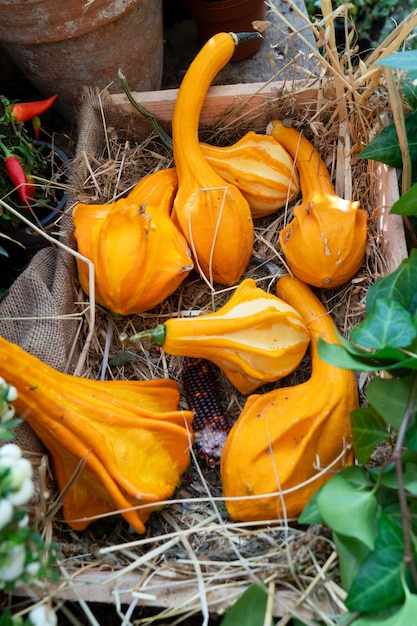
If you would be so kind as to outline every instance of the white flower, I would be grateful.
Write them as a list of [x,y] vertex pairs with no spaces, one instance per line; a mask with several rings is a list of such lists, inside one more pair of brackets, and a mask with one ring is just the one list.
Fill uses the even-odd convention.
[[19,489],[12,493],[7,496],[10,501],[14,506],[19,507],[27,503],[32,497],[34,493],[34,485],[31,479],[26,479],[19,485]]
[[8,499],[16,506],[20,506],[27,503],[33,495],[34,491],[34,486],[32,481],[33,469],[31,463],[26,459],[21,457],[21,451],[19,447],[14,444],[6,444],[0,451],[0,469],[9,469],[10,471],[3,482],[3,487],[7,487],[9,491],[7,495]]
[[0,530],[6,526],[12,519],[13,515],[13,506],[11,502],[6,498],[2,498],[4,499],[0,499]]
[[15,414],[15,410],[13,406],[9,405],[8,405],[7,409],[1,412],[0,417],[2,423],[5,423],[13,418]]
[[31,577],[35,577],[37,574],[41,566],[41,563],[38,561],[30,563],[26,566],[26,571]]
[[46,605],[40,605],[31,610],[29,614],[29,618],[33,626],[57,626],[57,617],[55,611],[50,607]]
[[24,570],[25,554],[25,547],[22,545],[16,545],[10,550],[6,559],[5,558],[0,566],[0,581],[10,582],[18,579],[22,574]]
[[7,457],[12,459],[16,459],[21,458],[21,450],[19,446],[15,444],[11,443],[7,444],[6,444],[0,448],[0,458],[5,458]]
[[18,396],[17,390],[16,388],[12,386],[8,386],[8,389],[6,398],[7,402],[12,402],[16,400]]

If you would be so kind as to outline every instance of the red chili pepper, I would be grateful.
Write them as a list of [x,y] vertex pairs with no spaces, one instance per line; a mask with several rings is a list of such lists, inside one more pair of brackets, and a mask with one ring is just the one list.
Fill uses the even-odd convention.
[[14,104],[11,112],[15,122],[25,122],[30,120],[35,117],[40,115],[50,108],[53,104],[57,96],[55,95],[47,99],[40,101],[31,102],[23,103],[18,103]]
[[22,204],[29,206],[34,203],[34,194],[35,188],[33,180],[32,181],[28,181],[24,168],[18,157],[10,153],[10,152],[2,143],[1,145],[6,155],[5,160],[5,164],[7,172],[11,181],[16,187]]

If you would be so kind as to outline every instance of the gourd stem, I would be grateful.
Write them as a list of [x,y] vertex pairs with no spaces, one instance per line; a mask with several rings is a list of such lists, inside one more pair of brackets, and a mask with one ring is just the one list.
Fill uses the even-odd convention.
[[155,117],[144,107],[137,101],[135,99],[130,89],[126,78],[119,68],[118,75],[120,79],[126,95],[129,101],[138,112],[145,117],[149,123],[150,123],[157,134],[167,148],[172,151],[173,143],[172,145],[172,140],[168,133],[163,129]]
[[152,329],[142,331],[131,336],[126,338],[123,338],[123,342],[128,343],[146,342],[149,341],[160,347],[162,347],[165,341],[166,335],[166,327],[164,324],[160,324]]
[[263,38],[262,34],[260,32],[256,31],[252,31],[250,32],[242,32],[236,33],[230,32],[229,34],[232,36],[235,41],[235,46],[237,47],[240,43],[257,39]]

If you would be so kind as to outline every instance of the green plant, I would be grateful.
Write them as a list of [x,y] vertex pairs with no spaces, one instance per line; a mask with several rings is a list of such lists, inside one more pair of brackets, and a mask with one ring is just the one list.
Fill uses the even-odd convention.
[[[55,96],[44,101],[29,103],[15,103],[2,96],[0,100],[0,198],[12,208],[28,217],[33,216],[39,217],[48,206],[48,199],[42,186],[37,184],[49,178],[51,173],[50,154],[50,148],[43,143],[37,141],[40,127],[39,115],[48,109],[54,102]],[[2,206],[0,210],[0,224],[3,228],[11,230],[21,223],[16,215]],[[26,125],[29,120],[33,122],[33,130],[32,135]]]

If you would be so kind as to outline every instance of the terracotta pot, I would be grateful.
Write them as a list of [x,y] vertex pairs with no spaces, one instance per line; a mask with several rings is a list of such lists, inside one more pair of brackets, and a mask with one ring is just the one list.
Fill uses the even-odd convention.
[[162,81],[163,59],[163,39],[162,0],[66,0],[62,2],[49,0],[0,0],[0,40],[5,51],[43,96],[58,94],[56,106],[67,119],[74,119],[84,85],[101,89],[114,83],[114,91],[120,92],[118,69],[122,69],[132,89],[142,91],[159,89]]
[[[263,21],[266,17],[266,6],[263,0],[188,0],[189,9],[195,21],[200,44],[203,45],[210,37],[219,32],[240,32],[253,31],[252,22],[256,20]],[[246,42],[240,44],[230,61],[238,61],[250,57],[258,51],[262,43],[262,39]]]

